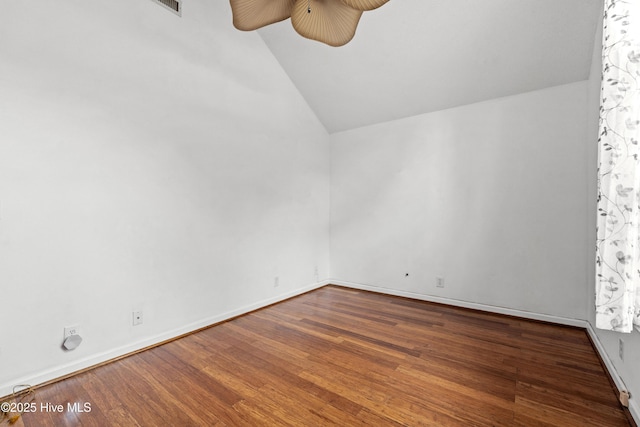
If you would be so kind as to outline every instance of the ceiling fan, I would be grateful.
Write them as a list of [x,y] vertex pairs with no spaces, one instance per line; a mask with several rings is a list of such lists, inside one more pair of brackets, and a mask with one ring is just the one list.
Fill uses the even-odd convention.
[[354,36],[358,23],[363,12],[376,9],[390,0],[230,0],[232,10],[234,26],[240,30],[249,31],[290,18],[294,29],[303,37],[321,42],[331,46],[341,46],[349,42]]

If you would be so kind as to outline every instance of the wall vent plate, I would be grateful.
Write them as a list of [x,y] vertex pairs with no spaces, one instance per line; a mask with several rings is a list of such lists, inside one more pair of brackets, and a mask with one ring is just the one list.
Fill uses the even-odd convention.
[[181,16],[182,12],[182,0],[152,0],[153,2],[158,4],[173,12],[179,16]]

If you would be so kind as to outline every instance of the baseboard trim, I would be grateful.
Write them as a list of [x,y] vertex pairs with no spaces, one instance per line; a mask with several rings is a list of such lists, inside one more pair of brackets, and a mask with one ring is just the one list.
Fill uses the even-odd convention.
[[328,285],[331,281],[323,281],[310,285],[241,307],[237,309],[217,315],[205,318],[199,321],[123,346],[107,351],[96,354],[50,369],[29,375],[13,379],[6,383],[0,385],[0,400],[12,395],[14,386],[26,384],[36,388],[64,379],[99,366],[166,343],[198,331],[283,301]]
[[[618,391],[624,390],[628,390],[623,380],[619,375],[614,365],[606,351],[591,323],[587,322],[586,330],[594,346],[606,368]],[[638,400],[632,394],[632,398],[629,403],[629,411],[637,425],[640,424],[640,408],[638,404]]]
[[332,278],[329,282],[336,285],[354,289],[358,289],[425,301],[478,310],[534,320],[553,323],[582,328],[586,328],[588,322],[584,320],[563,317],[520,310],[471,302],[460,300],[429,295],[370,285],[345,281]]

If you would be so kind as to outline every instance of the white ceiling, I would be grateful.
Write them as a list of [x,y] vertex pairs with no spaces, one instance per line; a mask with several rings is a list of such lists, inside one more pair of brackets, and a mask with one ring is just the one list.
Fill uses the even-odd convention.
[[596,26],[602,12],[601,0],[392,0],[380,8],[363,14],[354,39],[343,47],[335,48],[297,36],[288,20],[260,29],[259,33],[307,102],[330,133],[491,99],[587,79],[589,72]]

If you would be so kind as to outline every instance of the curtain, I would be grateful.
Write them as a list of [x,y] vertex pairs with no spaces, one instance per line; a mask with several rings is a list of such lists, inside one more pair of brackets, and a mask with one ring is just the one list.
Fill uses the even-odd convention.
[[640,161],[640,0],[604,0],[602,71],[598,149],[598,173],[596,265],[596,327],[621,332],[632,332],[634,324],[640,326]]

